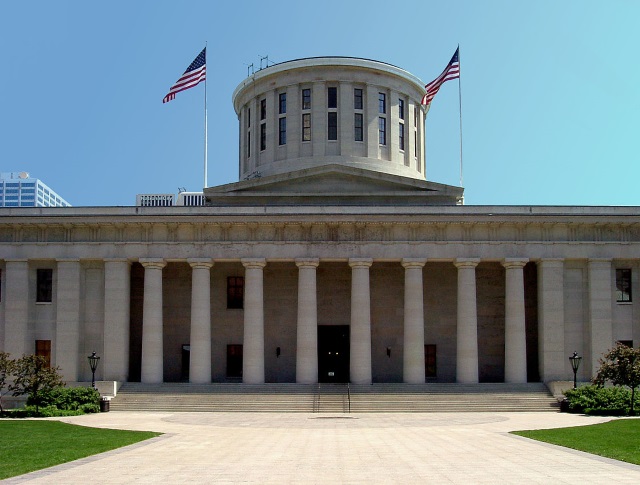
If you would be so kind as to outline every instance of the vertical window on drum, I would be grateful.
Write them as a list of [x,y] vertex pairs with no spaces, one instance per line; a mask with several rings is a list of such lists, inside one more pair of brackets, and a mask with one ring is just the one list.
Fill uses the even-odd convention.
[[382,114],[386,114],[386,97],[385,93],[379,93],[379,113]]
[[327,90],[327,108],[331,109],[333,108],[337,108],[337,88],[335,87],[329,87]]
[[36,302],[52,302],[52,269],[37,269],[37,277],[36,298]]
[[247,147],[246,145],[247,158],[250,158],[251,156],[251,132],[249,131],[247,131]]
[[311,139],[311,115],[308,113],[306,113],[302,115],[302,141],[310,141]]
[[363,114],[361,113],[355,113],[354,118],[354,140],[357,141],[363,141]]
[[286,117],[283,117],[279,118],[279,145],[285,145],[286,143]]
[[302,109],[304,110],[311,109],[311,89],[303,89],[302,92]]
[[243,309],[244,293],[244,277],[233,276],[227,278],[227,309]]
[[404,100],[400,99],[399,100],[398,108],[399,112],[399,118],[400,120],[404,120],[405,118],[405,109]]
[[363,108],[363,90],[355,87],[354,92],[354,109],[358,110],[362,110]]
[[399,123],[399,149],[404,151],[405,147],[405,140],[404,127],[404,123]]
[[337,112],[328,112],[328,124],[327,129],[328,140],[337,140]]
[[616,269],[616,302],[632,302],[631,269]]
[[382,145],[386,145],[386,118],[382,117],[379,117],[379,144]]
[[286,112],[286,93],[283,93],[279,94],[279,114],[285,114]]
[[266,149],[266,125],[267,124],[263,123],[260,126],[260,150],[263,151]]
[[260,103],[260,120],[266,120],[266,99],[262,99]]

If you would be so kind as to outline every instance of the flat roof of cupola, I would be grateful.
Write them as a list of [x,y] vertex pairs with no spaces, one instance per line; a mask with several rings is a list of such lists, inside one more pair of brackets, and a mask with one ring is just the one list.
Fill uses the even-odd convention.
[[417,77],[405,70],[391,64],[374,60],[362,58],[342,56],[318,56],[285,61],[263,68],[248,76],[237,86],[233,93],[232,99],[235,108],[237,109],[235,102],[237,95],[248,85],[261,79],[279,74],[290,70],[321,67],[349,67],[373,70],[397,76],[415,85],[419,90],[423,90],[425,83]]

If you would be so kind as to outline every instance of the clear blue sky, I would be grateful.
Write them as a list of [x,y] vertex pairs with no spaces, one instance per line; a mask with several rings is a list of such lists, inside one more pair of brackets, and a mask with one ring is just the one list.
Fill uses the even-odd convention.
[[[137,193],[176,193],[179,187],[199,192],[203,185],[203,84],[177,95],[175,100],[163,106],[162,97],[208,41],[209,186],[238,181],[238,128],[230,97],[235,88],[247,75],[247,64],[259,66],[261,55],[275,63],[303,57],[334,55],[374,59],[400,66],[428,83],[442,71],[459,43],[461,66],[465,203],[473,205],[640,205],[640,122],[640,65],[638,61],[640,1],[634,0],[500,0],[466,1],[386,0],[302,2],[296,1],[66,1],[20,1],[3,3],[0,21],[0,171],[28,171],[76,206],[134,205]],[[457,81],[449,81],[440,90],[427,117],[427,180],[454,185],[459,185],[459,121]]]

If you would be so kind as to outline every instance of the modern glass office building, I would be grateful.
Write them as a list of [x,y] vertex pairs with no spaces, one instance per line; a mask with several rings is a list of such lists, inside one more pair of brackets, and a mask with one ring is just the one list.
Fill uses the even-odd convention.
[[71,205],[40,180],[32,177],[26,172],[9,172],[5,173],[0,173],[0,207],[67,207]]

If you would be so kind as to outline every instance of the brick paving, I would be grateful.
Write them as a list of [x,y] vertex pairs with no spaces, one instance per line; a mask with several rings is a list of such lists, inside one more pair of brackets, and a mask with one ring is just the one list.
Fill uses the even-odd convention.
[[347,414],[253,413],[155,413],[112,412],[101,414],[59,419],[69,423],[88,426],[164,432],[163,436],[138,444],[7,480],[2,483],[81,484],[177,483],[344,484],[374,483],[493,484],[573,484],[640,483],[640,467],[529,440],[508,434],[511,430],[550,428],[600,423],[609,419],[557,413],[513,413]]

